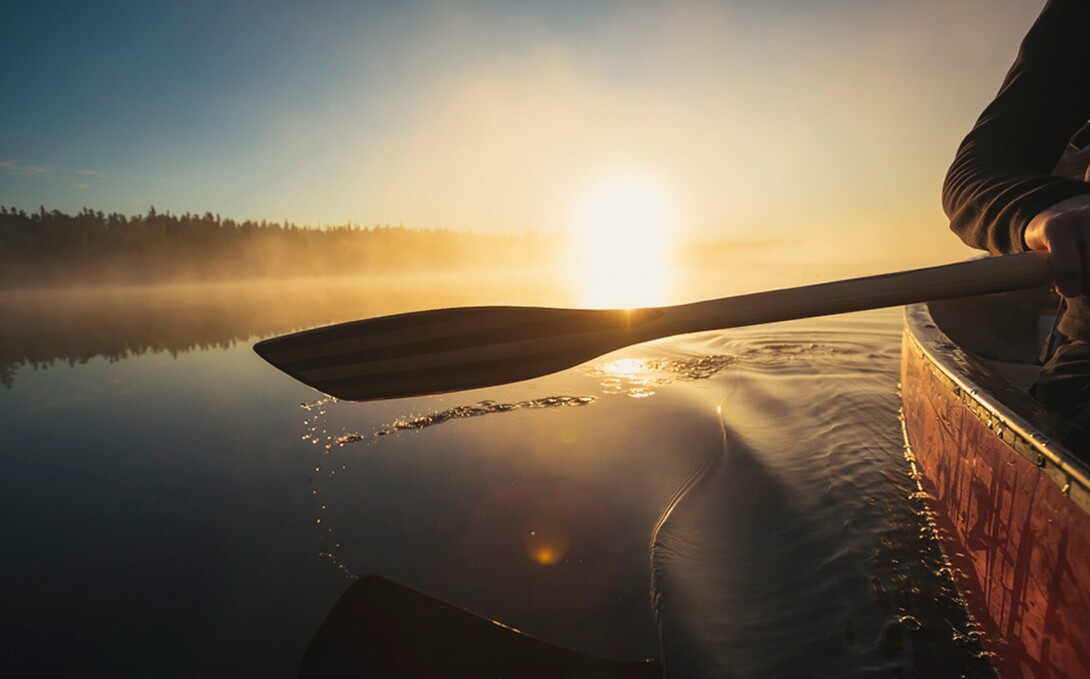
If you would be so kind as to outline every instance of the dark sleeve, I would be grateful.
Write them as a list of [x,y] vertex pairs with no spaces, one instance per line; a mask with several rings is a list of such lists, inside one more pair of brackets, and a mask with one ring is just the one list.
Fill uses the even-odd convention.
[[1073,134],[1090,118],[1090,0],[1050,0],[1023,42],[1017,58],[994,101],[985,110],[959,148],[943,186],[943,205],[954,231],[970,246],[1001,253],[1024,251],[1023,232],[1029,221],[1045,208],[1076,195],[1090,193],[1090,184],[1049,175]]

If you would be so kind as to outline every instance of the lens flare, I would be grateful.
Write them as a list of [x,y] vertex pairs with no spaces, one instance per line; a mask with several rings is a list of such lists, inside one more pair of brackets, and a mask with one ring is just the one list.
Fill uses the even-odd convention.
[[528,527],[524,535],[524,540],[527,552],[531,559],[541,565],[552,565],[556,563],[567,553],[569,541],[569,532],[565,525],[557,521],[537,520]]

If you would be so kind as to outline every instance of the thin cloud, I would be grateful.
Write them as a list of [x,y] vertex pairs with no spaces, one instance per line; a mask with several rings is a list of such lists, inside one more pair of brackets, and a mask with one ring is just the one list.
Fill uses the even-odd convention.
[[49,172],[52,168],[41,166],[37,166],[29,165],[10,160],[0,160],[0,171],[8,175],[31,176],[44,174]]
[[76,174],[80,175],[99,179],[103,179],[108,178],[106,174],[95,170],[87,169],[80,169],[76,170]]

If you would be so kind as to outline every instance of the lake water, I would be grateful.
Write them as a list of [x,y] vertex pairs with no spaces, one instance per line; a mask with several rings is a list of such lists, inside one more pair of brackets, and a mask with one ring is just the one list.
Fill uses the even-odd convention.
[[[272,369],[251,351],[253,341],[303,327],[423,307],[486,303],[577,304],[565,285],[479,278],[233,286],[1,295],[0,419],[6,475],[3,494],[0,662],[5,676],[292,676],[320,623],[355,575],[376,573],[559,644],[597,655],[628,658],[664,656],[673,677],[870,676],[987,676],[990,672],[948,577],[906,460],[898,415],[899,309],[688,336],[634,347],[559,374],[523,383],[448,395],[364,404],[332,401]],[[736,282],[684,295],[690,298],[772,287]]]

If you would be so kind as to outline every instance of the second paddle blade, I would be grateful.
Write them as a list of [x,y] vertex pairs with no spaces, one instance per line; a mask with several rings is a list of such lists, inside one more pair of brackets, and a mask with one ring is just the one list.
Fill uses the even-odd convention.
[[533,378],[571,367],[603,354],[650,338],[640,328],[662,315],[661,309],[623,310],[581,310],[523,307],[469,307],[418,312],[345,323],[260,341],[253,349],[269,363],[306,384],[339,399],[361,401],[424,395],[503,384]]

